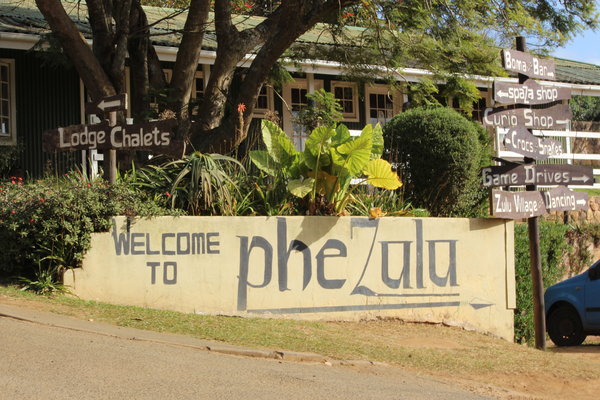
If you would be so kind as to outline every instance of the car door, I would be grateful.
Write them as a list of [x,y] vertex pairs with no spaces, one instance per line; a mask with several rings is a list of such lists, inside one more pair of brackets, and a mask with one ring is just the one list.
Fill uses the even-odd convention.
[[585,311],[586,321],[584,321],[584,326],[596,328],[600,328],[600,262],[597,262],[588,270],[588,274],[585,286]]

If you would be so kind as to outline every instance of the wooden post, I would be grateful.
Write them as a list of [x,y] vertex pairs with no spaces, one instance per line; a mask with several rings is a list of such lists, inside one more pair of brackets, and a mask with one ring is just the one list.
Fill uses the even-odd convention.
[[[535,341],[535,347],[542,350],[546,350],[546,326],[545,319],[544,290],[542,276],[541,256],[539,230],[539,217],[528,218],[528,231],[530,254],[530,270],[532,282],[533,294]],[[516,50],[526,52],[526,42],[524,37],[516,37]],[[524,83],[528,78],[525,74],[518,74],[519,83]],[[533,158],[524,157],[525,164],[530,164],[535,162]],[[526,186],[526,191],[536,191],[536,185],[530,185]]]
[[[111,185],[115,184],[117,179],[117,153],[115,149],[111,149],[107,151],[108,155],[108,180]],[[112,110],[109,114],[109,125],[112,127],[117,125],[117,112]]]

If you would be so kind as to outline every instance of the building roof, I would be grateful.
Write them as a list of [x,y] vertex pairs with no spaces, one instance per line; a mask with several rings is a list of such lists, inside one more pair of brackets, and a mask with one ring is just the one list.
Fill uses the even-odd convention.
[[[37,8],[34,0],[5,0],[0,6],[0,41],[7,34],[42,35],[50,32],[49,28],[41,13]],[[144,7],[148,20],[152,25],[151,30],[152,40],[155,45],[175,48],[179,45],[181,34],[177,32],[182,30],[185,23],[186,13],[181,13],[174,9],[153,7]],[[600,66],[566,59],[555,58],[557,81],[580,85],[600,85]],[[91,31],[87,18],[87,9],[85,3],[74,0],[62,1],[68,14],[86,38],[91,39]],[[324,26],[317,24],[314,28],[304,34],[297,39],[297,43],[310,43],[332,45],[336,42]],[[255,26],[262,21],[262,17],[246,16],[234,16],[234,23],[241,29]],[[211,23],[204,36],[203,50],[214,51],[217,45],[214,27]],[[362,28],[348,27],[347,31],[349,35],[359,35],[363,32]],[[208,18],[213,21],[212,15]]]

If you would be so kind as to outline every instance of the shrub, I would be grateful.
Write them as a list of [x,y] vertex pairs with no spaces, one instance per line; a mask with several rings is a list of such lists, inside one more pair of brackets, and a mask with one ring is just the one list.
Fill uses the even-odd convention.
[[141,193],[135,193],[127,185],[121,184],[110,186],[100,179],[88,180],[77,174],[56,178],[49,178],[33,182],[27,182],[21,178],[14,177],[0,184],[0,241],[4,250],[0,253],[0,276],[25,275],[31,277],[37,271],[52,271],[58,276],[63,269],[79,266],[85,253],[89,249],[92,232],[107,231],[110,226],[110,218],[115,215],[139,215],[148,216],[169,213]]
[[[528,231],[527,224],[517,224],[515,228],[515,251],[516,305],[514,322],[515,328],[515,340],[520,343],[533,343],[534,337],[533,297],[532,282],[530,272],[530,261]],[[543,284],[545,288],[559,281],[565,273],[564,263],[564,255],[569,252],[570,248],[565,238],[570,226],[550,222],[540,221],[540,246]]]
[[172,209],[184,210],[192,215],[236,215],[236,197],[239,193],[238,184],[231,178],[240,175],[239,171],[244,167],[236,160],[227,156],[216,154],[204,154],[197,151],[177,160],[167,161],[158,165],[152,165],[134,172],[128,179],[130,184],[149,193],[155,198],[169,197]]
[[481,187],[478,170],[490,162],[491,152],[487,131],[480,125],[464,117],[454,110],[447,108],[434,108],[430,109],[414,109],[397,115],[384,128],[386,150],[392,162],[397,162],[399,174],[405,185],[405,197],[411,200],[415,207],[427,208],[433,216],[453,216],[476,217],[486,213],[487,207],[487,191]]

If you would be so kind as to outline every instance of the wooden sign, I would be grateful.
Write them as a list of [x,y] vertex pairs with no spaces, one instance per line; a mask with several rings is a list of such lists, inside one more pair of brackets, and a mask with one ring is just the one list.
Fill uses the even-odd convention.
[[527,53],[515,50],[505,49],[502,52],[503,67],[507,70],[519,73],[531,78],[536,78],[548,80],[556,80],[555,67],[554,61],[549,59],[542,59]]
[[113,96],[107,97],[95,102],[86,103],[85,108],[86,114],[102,114],[106,112],[127,110],[127,95],[124,93]]
[[575,192],[563,186],[559,186],[551,190],[542,192],[546,208],[549,212],[554,211],[565,211],[586,210],[589,208],[588,201],[588,194],[584,192]]
[[594,184],[593,167],[571,165],[567,164],[524,164],[520,165],[490,166],[481,169],[483,187],[517,186],[532,185],[588,185],[590,186]]
[[518,126],[513,128],[508,128],[504,138],[504,144],[507,150],[512,151],[524,156],[537,160],[543,160],[563,154],[563,146],[561,142],[550,138],[541,137],[537,137],[530,133],[529,130],[523,127]]
[[177,123],[176,119],[141,123],[129,125],[122,125],[110,126],[105,123],[89,125],[73,125],[43,132],[43,149],[48,152],[97,149],[102,150],[112,149],[121,150],[146,150],[166,154],[180,154],[183,147],[183,140],[175,139],[174,134]]
[[492,215],[499,218],[516,219],[529,218],[545,214],[546,212],[545,204],[541,193],[537,191],[512,192],[508,191],[492,190]]
[[571,92],[568,88],[544,86],[531,79],[527,79],[523,84],[501,82],[495,81],[493,85],[493,97],[494,101],[504,104],[521,104],[530,105],[545,104],[560,100],[571,99]]
[[521,126],[532,129],[563,129],[567,128],[572,115],[568,105],[563,104],[559,104],[548,108],[540,109],[519,108],[515,109],[487,108],[484,110],[483,124],[488,126],[511,127]]

